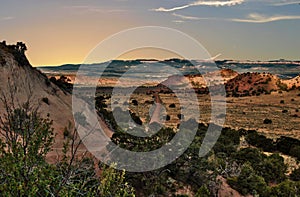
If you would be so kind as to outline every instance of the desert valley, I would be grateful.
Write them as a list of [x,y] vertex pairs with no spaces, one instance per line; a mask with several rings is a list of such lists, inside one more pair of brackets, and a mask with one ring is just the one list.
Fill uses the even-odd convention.
[[[105,148],[103,154],[109,153],[108,160],[114,156],[113,143],[130,151],[145,152],[158,149],[168,143],[180,130],[181,126],[188,130],[188,125],[198,124],[194,138],[189,147],[177,158],[166,166],[146,172],[119,171],[112,166],[118,166],[127,155],[123,155],[108,166],[103,164],[84,143],[83,139],[76,133],[78,127],[93,128],[87,121],[89,114],[72,112],[72,92],[76,82],[76,65],[57,67],[33,68],[25,56],[26,46],[22,43],[7,45],[4,41],[0,45],[1,93],[1,163],[0,190],[8,192],[19,192],[19,196],[27,196],[29,191],[33,194],[37,191],[43,196],[154,196],[257,196],[298,196],[300,191],[300,163],[300,89],[299,62],[268,62],[252,64],[249,70],[267,65],[272,68],[287,67],[285,77],[270,72],[242,72],[228,67],[238,63],[215,62],[219,70],[199,74],[192,69],[193,64],[187,60],[173,59],[160,62],[183,69],[190,66],[183,75],[172,75],[152,81],[143,81],[143,85],[135,86],[136,79],[132,78],[118,86],[119,76],[132,66],[143,66],[147,64],[156,64],[157,61],[134,60],[130,61],[112,61],[112,67],[127,68],[117,72],[111,68],[103,77],[86,76],[78,87],[83,91],[81,96],[92,97],[101,127],[112,142],[100,141],[94,143]],[[218,118],[225,119],[224,125],[215,125],[215,129],[221,128],[220,136],[207,155],[199,157],[199,151],[211,119],[212,108],[211,91],[224,87],[225,93],[218,96],[225,98],[226,106],[225,113],[218,114]],[[94,95],[84,94],[90,90],[89,82],[96,78],[98,85]],[[195,119],[192,113],[182,114],[182,110],[192,111],[195,106],[199,107],[199,119]],[[129,132],[136,128],[144,137],[136,136]],[[196,95],[197,103],[193,102],[189,99],[191,92]],[[124,96],[133,86],[135,89],[128,99]],[[147,161],[147,157],[140,157],[136,163]],[[36,176],[36,173],[45,173],[47,177]],[[147,133],[158,127],[160,128],[152,134]],[[196,66],[208,64],[198,61]],[[39,181],[35,182],[33,177],[39,177]],[[119,94],[113,91],[119,87]],[[38,112],[38,117],[34,113],[35,108]],[[20,164],[11,168],[15,162]],[[183,97],[179,98],[177,92]]]

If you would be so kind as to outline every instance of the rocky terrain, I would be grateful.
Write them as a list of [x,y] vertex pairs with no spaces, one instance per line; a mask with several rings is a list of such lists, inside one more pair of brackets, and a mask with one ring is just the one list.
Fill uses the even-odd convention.
[[[171,76],[159,84],[149,84],[141,87],[133,92],[128,100],[124,100],[125,93],[128,89],[130,82],[116,95],[112,95],[113,88],[108,86],[116,84],[118,78],[104,78],[95,95],[85,95],[85,91],[88,87],[82,87],[84,97],[96,96],[95,101],[98,116],[91,119],[99,122],[107,137],[120,147],[137,152],[155,150],[168,143],[178,132],[178,126],[190,124],[195,121],[192,113],[182,114],[182,110],[189,112],[199,107],[200,116],[198,120],[200,124],[194,139],[189,148],[178,158],[166,166],[156,170],[141,173],[123,172],[123,180],[118,184],[133,187],[137,196],[148,196],[154,194],[161,196],[185,195],[194,196],[254,196],[258,193],[267,196],[276,196],[278,191],[288,193],[292,196],[299,191],[299,183],[298,176],[299,171],[300,129],[300,99],[299,76],[289,79],[282,79],[275,75],[267,73],[238,73],[230,69],[224,68],[217,72],[210,72],[202,76],[198,74],[181,76],[177,75]],[[72,137],[65,135],[66,127],[74,128],[71,102],[72,80],[69,76],[47,76],[38,70],[32,67],[25,56],[26,47],[22,42],[15,45],[8,45],[0,42],[0,79],[1,103],[0,107],[1,117],[6,113],[7,107],[17,107],[29,101],[32,107],[38,107],[42,117],[48,117],[53,120],[53,128],[55,132],[55,141],[52,152],[47,155],[47,164],[55,163],[51,169],[57,168],[62,171],[62,175],[58,174],[55,183],[62,180],[62,184],[73,184],[73,176],[76,186],[91,191],[97,187],[86,184],[85,178],[97,178],[96,184],[101,186],[107,179],[102,177],[105,168],[101,169],[97,159],[88,160],[92,158],[90,154],[81,154],[85,160],[69,159],[75,163],[66,166],[67,170],[59,169],[65,165],[58,165],[64,142]],[[223,84],[227,92],[227,111],[223,114],[219,114],[219,118],[224,118],[225,122],[218,140],[206,157],[199,157],[199,151],[207,131],[207,126],[211,121],[211,100],[207,86],[218,88]],[[108,139],[98,140],[98,130],[86,118],[93,114],[84,99],[77,99],[76,103],[80,109],[78,129],[85,128],[89,135],[86,139],[94,149],[95,153],[103,154],[110,150],[109,155],[114,153]],[[132,120],[143,128],[139,131],[144,134],[158,126],[164,125],[159,132],[144,136],[143,140],[126,132],[136,127]],[[190,92],[186,90],[188,83],[196,90],[196,101],[191,100]],[[119,117],[120,122],[116,121],[112,113],[112,104],[118,106],[114,111]],[[27,158],[17,160],[22,168]],[[77,153],[86,152],[85,148],[80,146]],[[136,163],[142,162],[149,159],[141,157]],[[114,177],[116,172],[111,171],[108,175]],[[178,90],[182,97],[178,97],[174,90]],[[110,182],[107,189],[112,189]],[[12,170],[8,164],[9,174]],[[100,144],[101,152],[97,149]],[[89,174],[83,176],[81,172]],[[128,111],[130,116],[125,116]],[[76,173],[81,173],[77,178]],[[68,192],[71,187],[66,187]],[[46,166],[40,166],[41,170]]]
[[[62,89],[50,81],[45,75],[35,68],[32,67],[28,61],[23,51],[20,49],[12,48],[16,45],[8,46],[1,43],[0,46],[0,94],[1,99],[6,99],[9,105],[13,104],[16,106],[23,105],[28,100],[33,107],[38,107],[38,111],[40,112],[42,117],[46,118],[49,114],[50,119],[53,120],[53,126],[55,133],[55,143],[53,147],[54,151],[52,157],[56,157],[56,152],[60,152],[62,148],[64,139],[63,133],[64,129],[70,125],[73,127],[73,119],[71,101],[71,94],[62,90]],[[4,102],[0,102],[0,107],[1,117],[5,112],[5,107]]]

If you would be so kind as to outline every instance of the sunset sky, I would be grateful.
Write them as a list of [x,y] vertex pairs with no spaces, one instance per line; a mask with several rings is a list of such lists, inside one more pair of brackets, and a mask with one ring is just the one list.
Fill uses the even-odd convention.
[[[91,50],[100,42],[106,38],[125,29],[143,26],[162,26],[176,29],[190,35],[202,44],[212,56],[222,54],[218,59],[239,59],[262,60],[283,59],[300,60],[300,1],[290,0],[226,0],[222,1],[206,0],[200,1],[192,0],[88,0],[1,0],[0,15],[0,40],[6,40],[9,44],[18,41],[22,41],[26,43],[29,49],[27,53],[31,63],[35,66],[52,65],[59,65],[67,63],[82,63]],[[154,51],[148,50],[146,55],[141,52],[132,53],[125,58],[162,58]]]

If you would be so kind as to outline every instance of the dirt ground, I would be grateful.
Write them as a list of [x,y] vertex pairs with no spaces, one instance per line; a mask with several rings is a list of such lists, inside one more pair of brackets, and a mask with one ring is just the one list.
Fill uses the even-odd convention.
[[[265,95],[246,97],[226,97],[226,111],[224,127],[228,127],[236,129],[240,129],[241,128],[250,130],[253,129],[265,134],[269,137],[276,138],[282,135],[300,139],[300,90],[293,90],[293,91],[278,93],[280,92],[272,92],[271,94]],[[180,122],[180,117],[184,120],[191,118],[194,114],[189,112],[196,109],[196,104],[190,97],[189,93],[186,93],[180,101],[174,93],[160,93],[159,95],[164,106],[162,113],[162,117],[165,126],[172,127],[176,127]],[[154,100],[151,94],[146,94],[142,92],[131,94],[129,104],[129,109],[140,117],[144,123],[149,122],[153,108],[153,104]],[[200,114],[199,121],[205,123],[209,123],[211,120],[211,99],[209,95],[197,95]],[[126,109],[128,105],[123,105],[123,95],[114,95],[114,103]],[[266,118],[271,120],[272,124],[263,124]],[[134,99],[139,103],[136,105],[131,104]],[[107,100],[107,104],[111,104],[109,99]],[[220,117],[225,116],[221,112]]]

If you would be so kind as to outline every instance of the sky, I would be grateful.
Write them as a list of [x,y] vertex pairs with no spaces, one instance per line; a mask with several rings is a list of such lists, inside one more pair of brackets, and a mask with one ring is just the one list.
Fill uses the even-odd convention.
[[[28,48],[27,55],[33,66],[59,65],[70,63],[79,64],[83,62],[90,51],[102,41],[119,32],[131,28],[146,26],[159,26],[171,28],[181,31],[195,39],[204,46],[211,56],[221,54],[217,59],[256,60],[272,60],[277,59],[300,60],[300,1],[291,0],[180,0],[64,0],[0,0],[0,40],[5,40],[9,43],[20,41],[25,42]],[[147,58],[169,58],[170,52],[163,56],[161,50],[146,50],[128,53],[122,57],[126,59]]]

